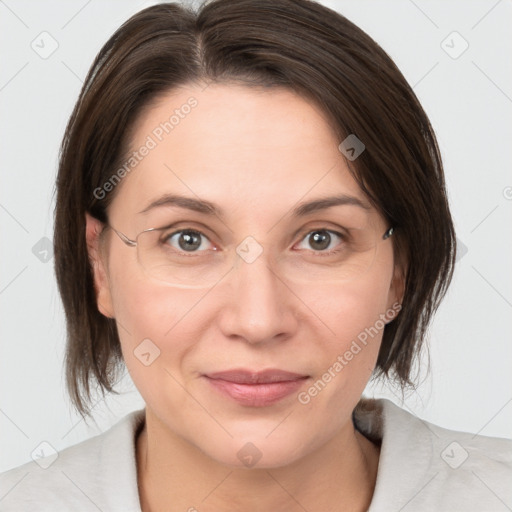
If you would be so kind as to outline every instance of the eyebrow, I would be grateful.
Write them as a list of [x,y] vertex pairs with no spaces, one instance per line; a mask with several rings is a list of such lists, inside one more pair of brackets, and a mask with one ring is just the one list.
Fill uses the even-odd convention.
[[[172,194],[167,194],[153,201],[138,213],[140,214],[145,213],[155,208],[165,206],[174,206],[204,214],[222,218],[224,213],[222,209],[213,203],[206,200],[202,200],[189,197]],[[342,195],[332,196],[321,198],[301,204],[292,211],[292,217],[302,217],[317,211],[323,210],[331,207],[345,205],[356,206],[366,210],[371,209],[370,205],[363,202],[356,197],[343,194]]]

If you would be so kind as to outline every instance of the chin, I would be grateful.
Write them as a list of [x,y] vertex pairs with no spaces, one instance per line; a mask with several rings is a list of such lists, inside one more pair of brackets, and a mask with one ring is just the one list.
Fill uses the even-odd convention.
[[256,470],[261,469],[272,469],[284,467],[289,465],[301,458],[302,453],[297,452],[296,447],[278,447],[268,443],[264,444],[250,441],[235,443],[225,450],[220,450],[221,453],[214,453],[210,455],[219,463],[234,469],[252,469]]
[[269,469],[287,466],[295,462],[309,453],[319,441],[317,436],[310,440],[311,430],[308,436],[301,436],[295,429],[283,429],[278,436],[272,430],[280,422],[273,422],[272,427],[258,430],[251,428],[250,436],[247,432],[234,435],[232,439],[227,436],[220,438],[202,437],[209,444],[197,443],[198,448],[215,461],[231,468],[242,469]]

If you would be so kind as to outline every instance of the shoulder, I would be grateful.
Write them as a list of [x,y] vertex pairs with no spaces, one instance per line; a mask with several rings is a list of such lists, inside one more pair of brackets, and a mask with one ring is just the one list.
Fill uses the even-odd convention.
[[364,432],[365,428],[371,437],[381,439],[381,454],[375,491],[370,512],[389,510],[390,503],[404,511],[456,511],[509,510],[512,505],[512,440],[483,436],[447,429],[421,419],[408,412],[387,400],[365,400],[355,411]]
[[129,414],[104,433],[67,448],[55,454],[25,464],[0,474],[0,508],[3,512],[36,510],[41,511],[74,510],[87,511],[99,510],[140,511],[137,487],[135,450],[135,433],[144,420],[144,409]]

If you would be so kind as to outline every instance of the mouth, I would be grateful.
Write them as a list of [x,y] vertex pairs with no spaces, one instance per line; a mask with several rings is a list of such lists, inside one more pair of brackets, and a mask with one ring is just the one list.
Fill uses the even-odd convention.
[[229,371],[217,372],[203,375],[210,385],[223,396],[230,398],[242,405],[253,407],[264,407],[275,403],[297,391],[310,376],[277,369],[270,369],[262,371],[254,371],[243,369],[234,369]]

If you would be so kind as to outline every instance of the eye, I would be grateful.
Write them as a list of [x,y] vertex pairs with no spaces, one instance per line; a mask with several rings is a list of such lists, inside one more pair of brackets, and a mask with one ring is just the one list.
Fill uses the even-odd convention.
[[324,252],[328,254],[337,251],[335,250],[324,250],[330,247],[333,248],[331,244],[332,244],[338,241],[338,244],[343,241],[343,236],[336,232],[330,230],[322,229],[316,229],[306,234],[306,236],[302,239],[301,243],[307,243],[310,247],[301,247],[309,250],[313,249],[313,251],[318,252]]
[[[164,236],[162,242],[169,245],[175,249],[186,252],[199,252],[199,250],[208,250],[208,244],[212,245],[208,238],[202,233],[196,230],[184,229],[175,232],[169,235]],[[215,251],[215,248],[211,249]]]

